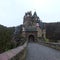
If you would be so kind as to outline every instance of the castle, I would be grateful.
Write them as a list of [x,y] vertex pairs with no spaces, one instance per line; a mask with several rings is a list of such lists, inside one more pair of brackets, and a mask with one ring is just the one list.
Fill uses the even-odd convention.
[[22,31],[22,35],[25,39],[26,37],[26,40],[33,41],[37,41],[42,38],[45,38],[46,33],[45,30],[44,24],[37,15],[35,11],[33,15],[32,15],[31,11],[26,13],[25,14],[23,20]]

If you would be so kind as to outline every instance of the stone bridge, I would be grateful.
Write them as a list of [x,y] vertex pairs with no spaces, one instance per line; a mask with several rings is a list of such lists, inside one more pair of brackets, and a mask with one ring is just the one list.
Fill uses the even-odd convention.
[[[8,51],[1,54],[0,55],[0,60],[11,60],[11,59],[14,60],[25,60],[24,56],[25,58],[26,56],[26,60],[60,60],[60,51],[54,49],[41,45],[40,44],[31,42],[30,44],[29,42],[27,46],[26,44],[28,43],[26,43],[23,45],[14,49]],[[22,50],[26,50],[25,49],[26,46],[27,48],[26,52],[27,50],[26,54],[25,51],[23,51]],[[20,51],[21,52],[22,51],[23,54],[22,53],[22,57],[21,55]],[[13,58],[14,59],[12,59],[12,58]]]
[[30,43],[28,44],[27,53],[26,60],[60,60],[60,51],[54,49],[41,45],[40,45],[36,43]]

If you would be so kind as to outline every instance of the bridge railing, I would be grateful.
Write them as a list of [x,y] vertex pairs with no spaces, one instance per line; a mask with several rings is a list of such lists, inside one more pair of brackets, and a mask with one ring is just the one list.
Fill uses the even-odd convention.
[[60,43],[48,42],[38,42],[39,44],[47,46],[55,49],[60,50]]
[[0,55],[0,60],[24,60],[25,59],[26,53],[27,42],[25,42],[24,45],[18,47],[10,50],[1,54]]
[[60,50],[60,43],[56,43],[48,42],[47,43],[43,43],[46,45],[53,48]]

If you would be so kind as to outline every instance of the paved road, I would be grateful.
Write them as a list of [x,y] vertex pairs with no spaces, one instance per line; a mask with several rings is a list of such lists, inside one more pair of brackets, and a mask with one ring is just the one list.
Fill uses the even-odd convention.
[[54,49],[44,46],[40,45],[36,43],[29,43],[28,45],[27,52],[28,50],[26,60],[60,60],[60,51]]

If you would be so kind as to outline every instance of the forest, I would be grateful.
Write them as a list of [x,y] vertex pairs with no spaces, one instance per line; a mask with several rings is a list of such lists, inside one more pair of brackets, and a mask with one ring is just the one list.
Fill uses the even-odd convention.
[[58,41],[56,40],[60,40],[60,22],[56,22],[58,23],[46,23],[46,36],[47,38],[52,40],[56,42]]
[[7,26],[0,25],[0,53],[1,53],[9,49],[11,49],[11,41],[14,30],[14,27],[5,27]]

